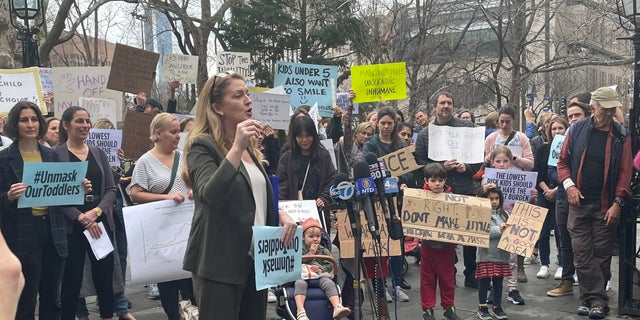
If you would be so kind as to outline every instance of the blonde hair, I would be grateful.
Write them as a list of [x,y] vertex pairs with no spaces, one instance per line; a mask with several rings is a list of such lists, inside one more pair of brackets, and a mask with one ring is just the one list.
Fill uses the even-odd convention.
[[164,131],[168,125],[174,121],[178,121],[176,117],[169,113],[163,112],[155,115],[150,125],[150,134],[149,139],[156,144],[158,137],[154,134],[158,131]]
[[374,132],[375,134],[375,131],[372,125],[368,122],[361,122],[361,123],[357,125],[353,133],[354,140],[356,138],[359,133],[367,129],[371,128]]
[[92,124],[92,128],[99,129],[115,129],[115,127],[111,121],[109,119],[105,118],[101,118],[97,120]]
[[[195,118],[184,149],[184,154],[188,155],[192,145],[195,140],[200,137],[207,137],[212,139],[217,146],[223,153],[225,157],[233,143],[234,137],[225,137],[222,121],[222,117],[213,110],[213,103],[221,103],[224,92],[228,87],[232,79],[243,80],[245,79],[239,74],[227,72],[227,76],[222,77],[217,75],[208,79],[201,91],[197,101]],[[252,137],[250,150],[255,156],[261,164],[264,158],[262,153],[258,148],[255,137]],[[189,175],[189,170],[188,161],[184,161],[182,176],[185,183],[188,187],[192,187]]]

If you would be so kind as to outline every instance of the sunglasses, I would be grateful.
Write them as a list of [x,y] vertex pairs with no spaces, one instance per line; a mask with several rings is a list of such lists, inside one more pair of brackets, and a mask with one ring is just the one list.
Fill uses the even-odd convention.
[[210,100],[213,101],[214,101],[213,92],[215,91],[215,87],[218,79],[224,80],[226,78],[231,75],[235,74],[235,72],[230,70],[222,72],[221,72],[215,75],[213,80],[213,84],[210,91],[211,93]]

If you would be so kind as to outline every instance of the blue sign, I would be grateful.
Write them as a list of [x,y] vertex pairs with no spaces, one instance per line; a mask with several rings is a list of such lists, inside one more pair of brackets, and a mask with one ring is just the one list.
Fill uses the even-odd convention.
[[84,201],[85,190],[82,182],[85,177],[87,169],[87,160],[82,162],[28,162],[24,163],[23,176],[22,182],[27,185],[25,192],[18,200],[18,208],[24,208],[41,206],[76,205],[82,205]]
[[550,149],[548,161],[547,165],[556,167],[559,159],[560,153],[565,137],[564,135],[556,134],[551,144]]
[[274,87],[283,86],[286,92],[291,98],[290,102],[293,109],[303,105],[307,105],[311,106],[317,102],[320,116],[325,117],[332,117],[333,113],[333,90],[332,85],[336,83],[338,70],[337,66],[331,66],[284,62],[278,61],[276,67],[276,71],[274,81]]
[[376,192],[374,179],[371,177],[367,177],[365,178],[357,179],[356,182],[356,196],[361,196],[367,194],[371,194]]
[[286,247],[280,240],[284,227],[254,226],[253,231],[254,259],[256,285],[256,289],[261,290],[297,280],[301,277],[302,263],[302,228],[298,226],[293,241]]
[[388,177],[390,178],[385,178],[384,182],[385,194],[398,193],[399,191],[398,183],[398,179],[395,177]]

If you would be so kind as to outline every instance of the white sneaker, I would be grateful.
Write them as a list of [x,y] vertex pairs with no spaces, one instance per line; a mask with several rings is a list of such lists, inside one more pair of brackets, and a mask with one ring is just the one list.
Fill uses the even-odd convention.
[[152,283],[147,285],[148,291],[148,299],[151,300],[158,300],[160,297],[158,288],[156,283]]
[[273,303],[277,302],[277,298],[276,297],[273,289],[268,289],[268,303]]
[[573,285],[575,286],[579,286],[578,277],[577,278],[577,273],[574,273],[573,279],[574,277],[574,281]]
[[392,297],[391,296],[387,290],[385,288],[385,293],[387,302],[389,303],[393,301]]
[[395,288],[394,295],[394,299],[395,297],[397,301],[403,302],[407,302],[409,301],[409,297],[403,290],[400,286],[396,286]]
[[611,286],[610,281],[607,281],[605,289],[605,291],[609,291],[611,288]]
[[560,280],[562,279],[562,275],[563,269],[562,267],[558,267],[556,270],[555,274],[554,275],[554,279],[556,280]]
[[539,271],[536,276],[537,278],[541,279],[545,279],[549,277],[550,276],[549,269],[549,268],[550,267],[542,265],[544,266],[541,266]]
[[539,260],[537,255],[531,255],[530,257],[526,257],[524,260],[523,264],[526,265],[538,264]]

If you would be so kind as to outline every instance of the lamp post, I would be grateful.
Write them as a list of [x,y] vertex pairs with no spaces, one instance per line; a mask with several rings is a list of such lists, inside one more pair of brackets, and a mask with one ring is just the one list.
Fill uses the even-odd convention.
[[[44,12],[42,6],[42,0],[9,0],[10,4],[10,20],[13,27],[18,30],[18,38],[22,43],[22,53],[23,67],[39,66],[38,44],[34,37],[40,30],[39,29],[44,21]],[[40,23],[36,25],[30,26],[30,20],[34,20],[40,16]],[[23,24],[22,25],[16,20],[22,20]]]

